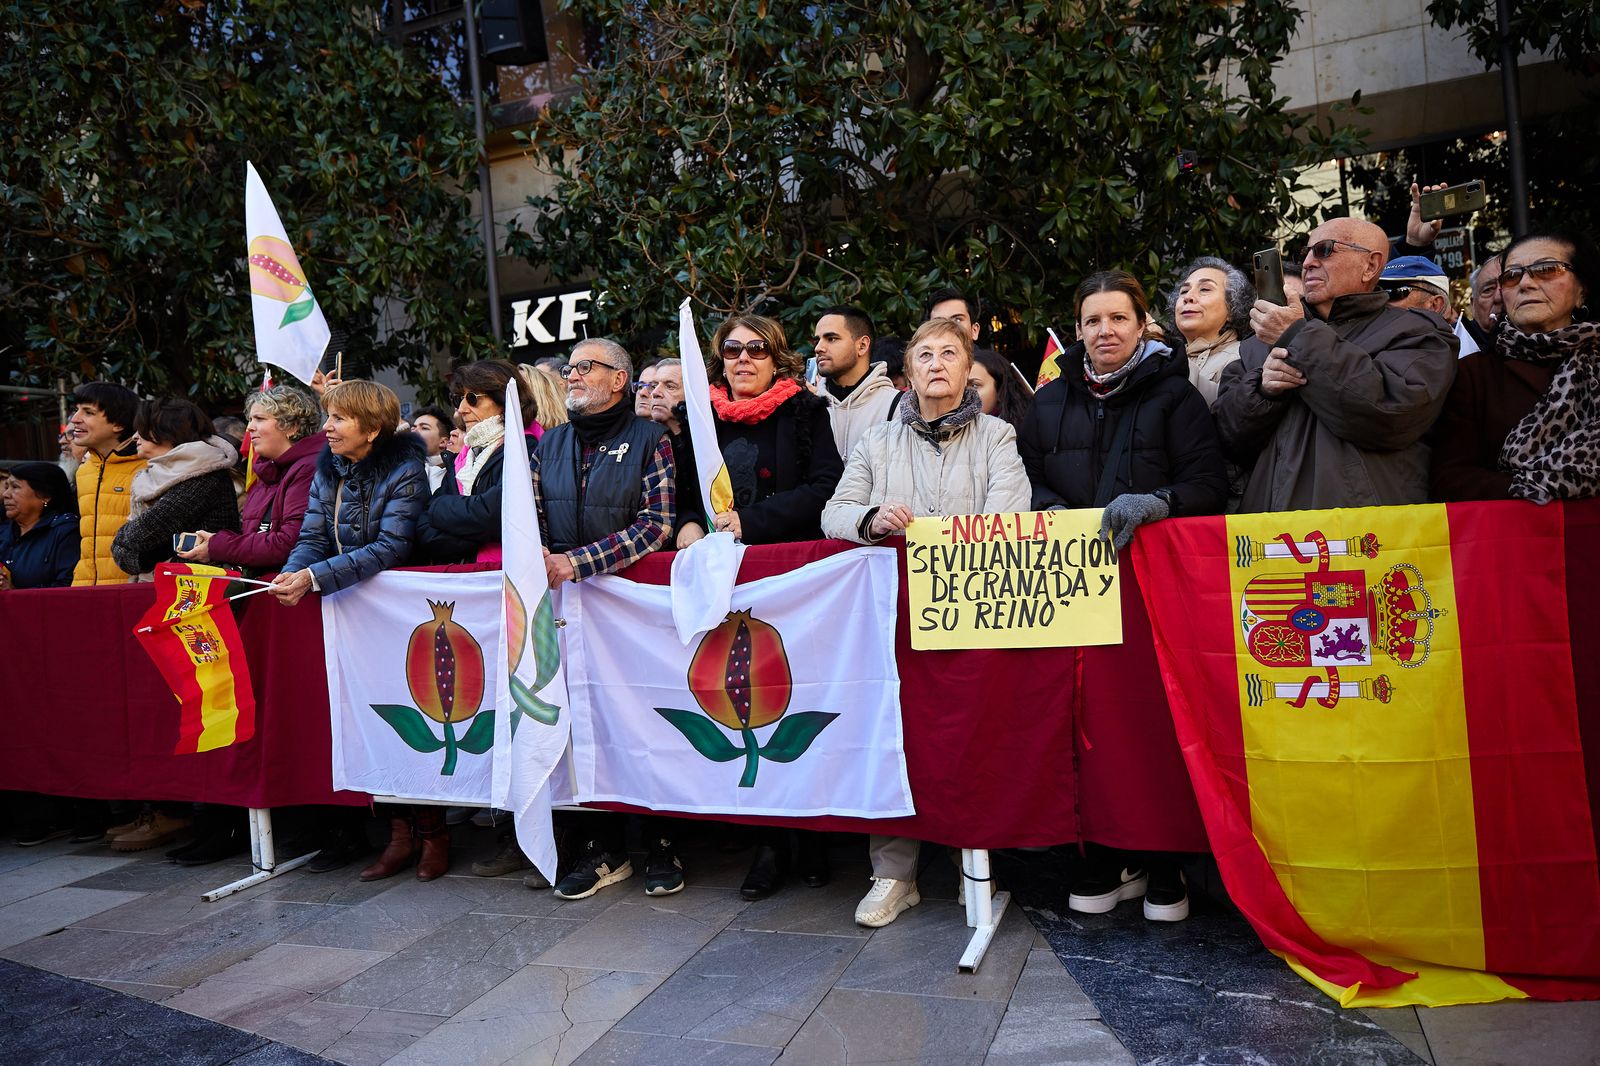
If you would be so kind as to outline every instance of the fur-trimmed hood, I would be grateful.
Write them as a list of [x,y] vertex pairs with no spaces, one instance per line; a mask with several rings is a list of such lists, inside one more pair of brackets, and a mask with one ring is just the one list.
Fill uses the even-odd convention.
[[334,454],[326,444],[317,459],[317,475],[334,480],[345,478],[369,479],[380,482],[386,479],[402,465],[413,459],[420,463],[426,460],[426,448],[419,437],[411,433],[391,433],[375,442],[367,456],[355,463]]

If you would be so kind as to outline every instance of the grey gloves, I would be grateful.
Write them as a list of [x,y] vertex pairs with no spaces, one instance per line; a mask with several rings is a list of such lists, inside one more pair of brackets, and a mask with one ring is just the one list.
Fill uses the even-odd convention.
[[1124,549],[1131,543],[1135,529],[1146,523],[1166,518],[1170,512],[1169,504],[1161,495],[1125,493],[1112,499],[1104,508],[1100,532],[1101,536],[1111,540],[1118,552]]

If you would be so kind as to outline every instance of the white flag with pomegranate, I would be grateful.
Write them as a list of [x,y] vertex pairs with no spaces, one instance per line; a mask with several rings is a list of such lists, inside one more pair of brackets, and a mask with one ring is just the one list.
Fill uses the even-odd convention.
[[493,805],[513,812],[517,838],[525,854],[551,883],[555,883],[557,854],[551,819],[552,807],[551,776],[569,746],[570,714],[562,665],[555,595],[548,586],[516,379],[508,383],[503,412],[505,426],[501,506],[505,634],[503,687],[498,690]]
[[671,589],[608,576],[590,579],[565,598],[563,609],[575,638],[567,644],[566,679],[573,710],[574,782],[580,801],[610,801],[684,812],[802,816],[900,817],[915,813],[905,763],[894,638],[899,563],[893,549],[865,548],[835,555],[789,572],[734,586],[727,618],[686,647],[673,638]]
[[247,162],[246,201],[247,257],[258,362],[278,366],[309,385],[332,335],[267,191],[252,164]]
[[388,571],[322,598],[325,658],[332,725],[333,787],[417,799],[446,800],[460,805],[487,806],[491,797],[493,746],[496,723],[495,692],[505,690],[501,574],[496,572],[452,574]]

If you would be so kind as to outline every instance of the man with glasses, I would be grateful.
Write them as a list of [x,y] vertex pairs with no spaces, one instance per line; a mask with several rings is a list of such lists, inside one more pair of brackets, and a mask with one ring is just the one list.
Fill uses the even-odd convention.
[[1379,226],[1349,217],[1328,220],[1311,232],[1302,266],[1304,319],[1290,309],[1258,304],[1251,316],[1256,335],[1243,343],[1240,359],[1225,369],[1214,411],[1225,448],[1242,464],[1254,463],[1239,510],[1250,512],[1421,503],[1427,500],[1428,449],[1421,439],[1438,417],[1455,373],[1458,341],[1440,318],[1393,307],[1378,285],[1388,255],[1386,235]]
[[[550,587],[620,570],[666,543],[675,521],[674,463],[671,447],[660,424],[637,415],[628,389],[633,363],[624,348],[609,339],[587,339],[576,344],[562,373],[566,382],[569,421],[545,431],[532,460],[532,477]],[[580,815],[590,841],[554,892],[563,899],[580,899],[632,876],[633,868],[624,844],[623,815]],[[647,862],[645,892],[654,895],[673,893],[683,888],[682,868],[668,841],[658,839]]]

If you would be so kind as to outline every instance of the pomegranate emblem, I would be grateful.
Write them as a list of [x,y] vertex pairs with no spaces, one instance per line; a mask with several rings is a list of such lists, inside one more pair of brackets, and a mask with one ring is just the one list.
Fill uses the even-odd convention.
[[315,307],[315,301],[306,284],[304,273],[290,245],[276,237],[259,236],[250,242],[248,250],[249,274],[252,294],[287,303],[287,307],[279,329],[309,316]]
[[[687,686],[707,718],[686,710],[656,708],[657,712],[682,733],[701,755],[721,763],[744,757],[745,765],[738,787],[754,787],[760,758],[787,764],[806,752],[821,732],[838,716],[834,713],[812,711],[787,714],[792,694],[792,675],[781,635],[775,627],[752,616],[749,610],[734,612],[703,637],[690,662]],[[777,724],[763,745],[754,730]],[[742,745],[734,745],[718,726],[738,733]]]
[[[419,752],[446,751],[441,776],[454,775],[460,751],[481,756],[493,746],[494,713],[480,713],[485,687],[485,666],[482,648],[472,634],[452,618],[455,603],[428,602],[433,618],[415,627],[408,641],[405,663],[407,683],[415,705],[371,705],[408,746]],[[442,738],[435,734],[432,722],[442,726]],[[471,722],[464,733],[458,736],[457,727]]]
[[[555,725],[559,718],[559,707],[544,700],[537,695],[554,677],[559,667],[560,657],[557,631],[559,624],[555,618],[549,590],[543,591],[533,616],[531,632],[526,607],[519,590],[510,579],[505,578],[505,590],[509,688],[514,707],[510,715],[510,735],[514,736],[524,714],[546,725]],[[517,675],[530,639],[535,653],[535,677],[531,685]]]

